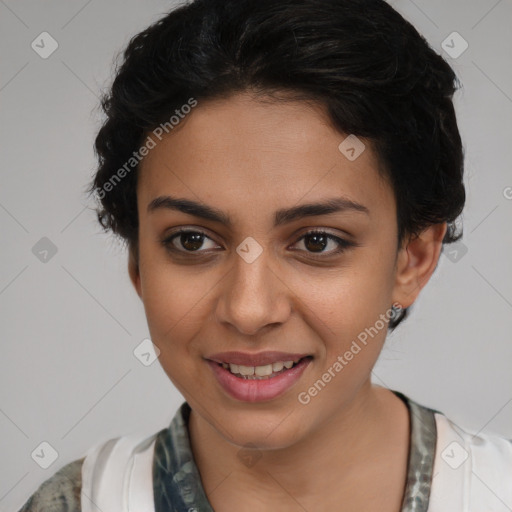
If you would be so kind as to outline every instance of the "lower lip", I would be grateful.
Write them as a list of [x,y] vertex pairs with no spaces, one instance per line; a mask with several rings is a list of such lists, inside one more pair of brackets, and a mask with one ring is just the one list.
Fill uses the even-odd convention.
[[266,379],[246,379],[236,376],[222,366],[215,362],[207,360],[222,388],[232,397],[238,400],[249,402],[258,402],[271,400],[279,396],[285,392],[297,382],[308,365],[311,361],[310,357],[301,359],[301,361],[290,369],[274,377]]

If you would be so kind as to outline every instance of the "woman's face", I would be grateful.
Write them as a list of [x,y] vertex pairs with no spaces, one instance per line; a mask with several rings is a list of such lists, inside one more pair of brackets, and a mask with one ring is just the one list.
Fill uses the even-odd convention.
[[[144,306],[153,343],[160,349],[160,364],[194,410],[234,444],[273,448],[289,446],[311,433],[349,404],[369,378],[385,338],[390,308],[394,301],[409,306],[397,282],[397,240],[396,207],[392,189],[378,174],[376,156],[367,142],[363,152],[337,148],[346,137],[330,127],[322,112],[302,102],[260,103],[243,93],[224,100],[199,103],[179,126],[161,139],[141,163],[137,192],[139,221],[139,269],[131,261],[130,274]],[[210,359],[218,352],[242,352],[251,355],[274,351],[310,356],[300,372],[283,373],[278,384],[235,376]],[[168,196],[197,203],[231,220],[229,224],[172,208],[169,201],[154,199]],[[301,206],[343,200],[338,211],[313,215],[285,214]],[[175,235],[180,228],[196,232],[188,235]],[[326,234],[308,235],[313,229]],[[282,361],[286,355],[273,358]]]

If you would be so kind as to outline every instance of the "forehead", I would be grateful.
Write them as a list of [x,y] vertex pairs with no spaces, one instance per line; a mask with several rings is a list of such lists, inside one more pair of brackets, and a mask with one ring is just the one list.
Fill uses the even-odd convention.
[[142,161],[139,172],[138,196],[145,206],[154,198],[166,193],[203,201],[217,206],[228,205],[233,209],[242,206],[256,211],[263,206],[276,210],[280,206],[314,201],[327,196],[339,195],[369,206],[373,209],[394,207],[392,190],[378,171],[379,162],[370,142],[360,137],[354,140],[334,129],[321,105],[303,101],[274,102],[268,99],[261,101],[244,92],[225,99],[201,102],[171,131],[157,137],[153,134],[149,134],[156,144]]

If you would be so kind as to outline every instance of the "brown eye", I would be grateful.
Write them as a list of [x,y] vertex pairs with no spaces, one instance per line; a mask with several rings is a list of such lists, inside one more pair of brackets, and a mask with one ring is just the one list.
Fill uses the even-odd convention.
[[195,251],[201,248],[202,244],[203,246],[204,235],[197,233],[191,232],[186,233],[181,233],[179,236],[179,241],[184,248],[191,251]]
[[170,251],[186,253],[187,252],[207,252],[199,249],[205,249],[205,241],[210,241],[213,247],[206,247],[206,249],[211,249],[217,247],[215,243],[204,233],[196,230],[185,230],[183,229],[162,241],[162,244]]
[[322,252],[328,244],[329,238],[325,234],[313,233],[305,236],[304,238],[306,247],[308,251],[318,252]]
[[[339,254],[349,247],[355,246],[355,244],[323,231],[310,231],[302,236],[298,241],[303,241],[304,245],[306,251],[315,254],[330,255]],[[324,250],[330,246],[332,250]]]

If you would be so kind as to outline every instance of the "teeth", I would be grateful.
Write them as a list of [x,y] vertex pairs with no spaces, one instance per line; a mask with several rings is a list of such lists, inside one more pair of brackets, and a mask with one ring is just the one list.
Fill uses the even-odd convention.
[[284,366],[284,363],[282,362],[276,362],[272,364],[272,368],[274,372],[277,372],[282,370]]
[[267,376],[273,373],[273,367],[272,363],[267,365],[263,366],[258,366],[254,368],[255,370],[255,375],[260,376]]
[[253,367],[249,366],[239,365],[231,363],[222,363],[223,368],[229,369],[231,373],[241,375],[245,377],[251,376],[264,377],[272,375],[272,373],[281,372],[284,368],[289,369],[301,359],[294,361],[280,361],[265,365]]
[[244,366],[242,365],[238,365],[238,373],[242,374],[240,375],[249,376],[254,375],[255,371],[255,367]]

